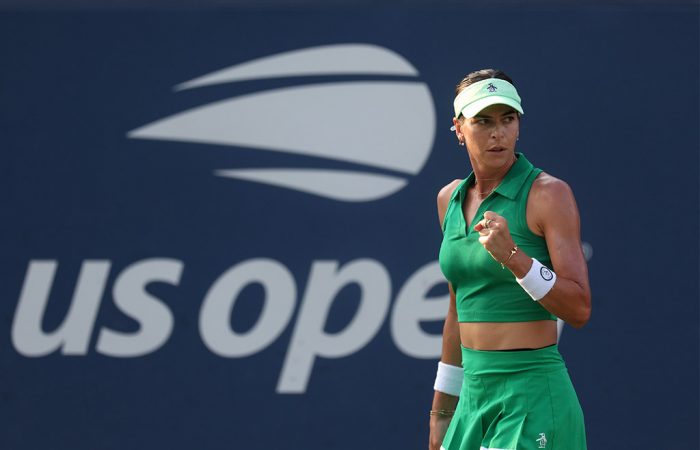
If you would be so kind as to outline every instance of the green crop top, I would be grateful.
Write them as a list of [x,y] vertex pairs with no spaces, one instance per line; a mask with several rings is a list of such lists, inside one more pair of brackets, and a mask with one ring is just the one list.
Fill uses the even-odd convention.
[[467,188],[475,182],[473,173],[459,184],[453,193],[443,221],[443,239],[439,256],[441,270],[454,289],[456,296],[456,307],[459,322],[523,322],[541,320],[556,320],[556,318],[528,295],[517,282],[514,275],[493,259],[478,241],[479,233],[473,230],[473,225],[483,218],[484,211],[496,212],[507,220],[510,233],[514,241],[523,252],[551,269],[551,261],[544,238],[536,235],[529,230],[526,220],[526,208],[529,192],[533,182],[542,169],[535,168],[521,153],[516,153],[517,159],[501,183],[480,205],[473,220],[473,224],[467,229],[462,207]]

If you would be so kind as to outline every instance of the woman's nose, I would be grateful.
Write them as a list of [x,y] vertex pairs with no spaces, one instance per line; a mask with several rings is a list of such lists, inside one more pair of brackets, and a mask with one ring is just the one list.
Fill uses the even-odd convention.
[[499,124],[495,124],[497,125],[494,125],[491,131],[491,136],[495,138],[502,137],[503,135],[504,129],[502,125]]

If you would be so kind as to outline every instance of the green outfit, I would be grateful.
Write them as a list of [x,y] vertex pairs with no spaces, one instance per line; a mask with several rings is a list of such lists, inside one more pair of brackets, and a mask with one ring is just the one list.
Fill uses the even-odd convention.
[[443,221],[443,238],[439,258],[441,270],[452,286],[456,295],[458,321],[463,322],[517,322],[541,320],[556,320],[555,316],[550,313],[524,291],[510,271],[502,269],[500,263],[494,260],[478,241],[479,235],[473,228],[487,210],[496,212],[507,220],[510,233],[514,241],[523,252],[551,269],[551,260],[544,239],[532,233],[527,226],[525,214],[528,196],[532,183],[541,170],[536,168],[520,153],[517,159],[502,182],[480,205],[475,215],[473,223],[467,228],[461,206],[466,196],[466,190],[474,181],[474,173],[470,174],[454,191]]
[[[459,402],[443,442],[443,450],[523,450],[538,449],[561,450],[586,450],[586,441],[582,411],[557,345],[541,349],[514,351],[484,351],[462,348],[462,362],[465,375]],[[541,170],[536,168],[521,154],[516,154],[517,159],[501,183],[480,205],[471,225],[467,228],[462,209],[468,187],[475,181],[473,173],[455,189],[443,221],[443,240],[440,252],[440,267],[455,291],[458,322],[521,322],[557,319],[532,298],[517,283],[513,274],[493,259],[478,241],[479,234],[472,228],[483,216],[484,211],[492,211],[506,218],[511,236],[521,250],[551,269],[552,265],[545,240],[530,231],[526,221],[527,199],[533,182]]]
[[583,414],[566,368],[556,346],[550,346],[542,349],[526,351],[480,351],[462,348],[465,376],[458,405],[443,442],[442,450],[533,450],[537,449],[560,450],[586,450],[586,441]]

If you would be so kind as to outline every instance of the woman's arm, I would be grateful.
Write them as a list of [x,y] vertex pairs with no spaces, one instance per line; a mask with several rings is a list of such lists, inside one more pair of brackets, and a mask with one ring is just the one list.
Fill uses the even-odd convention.
[[[441,362],[454,366],[461,367],[461,354],[459,330],[457,319],[455,297],[451,284],[449,288],[450,294],[450,302],[443,329],[443,334],[441,358]],[[430,415],[430,424],[429,450],[439,450],[452,417],[437,415]],[[434,395],[431,410],[443,410],[454,411],[459,398],[439,391],[434,391]]]
[[[580,217],[574,195],[567,183],[549,175],[543,173],[533,184],[527,208],[532,208],[532,218],[536,232],[544,236],[552,263],[552,267],[557,276],[554,286],[540,301],[541,306],[576,328],[582,327],[589,321],[591,310],[591,298],[587,266],[581,245],[580,230]],[[514,273],[520,278],[526,274],[521,271],[529,268],[530,260]]]
[[[459,330],[456,311],[456,297],[451,285],[448,285],[450,296],[449,306],[443,328],[443,333],[441,357],[441,362],[452,366],[461,367],[461,354]],[[437,415],[430,415],[430,424],[429,450],[439,450],[452,417]],[[456,180],[443,188],[438,195],[437,201],[439,221],[442,226],[449,201],[453,191],[461,180]],[[435,391],[431,409],[453,411],[460,397],[447,394],[439,391]]]

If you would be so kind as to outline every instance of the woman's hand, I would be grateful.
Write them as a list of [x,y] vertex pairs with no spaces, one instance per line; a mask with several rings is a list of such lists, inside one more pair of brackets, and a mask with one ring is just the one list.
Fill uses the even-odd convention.
[[474,227],[474,230],[480,233],[479,241],[482,245],[497,262],[502,263],[508,259],[515,244],[510,234],[507,221],[503,216],[491,211],[484,212],[484,219],[480,220]]
[[440,450],[442,442],[451,421],[452,417],[449,417],[437,415],[430,416],[429,450]]

